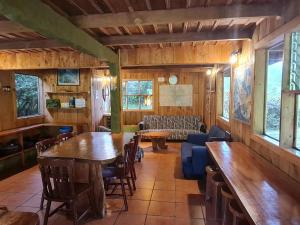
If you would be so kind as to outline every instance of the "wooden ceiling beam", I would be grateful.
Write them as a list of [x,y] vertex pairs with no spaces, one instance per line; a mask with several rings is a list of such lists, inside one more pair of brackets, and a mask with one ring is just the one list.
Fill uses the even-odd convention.
[[262,4],[240,5],[221,6],[203,7],[190,8],[174,9],[143,11],[126,12],[106,14],[97,14],[85,16],[77,16],[70,19],[80,27],[85,28],[110,27],[121,26],[128,26],[145,25],[158,24],[179,23],[203,20],[247,18],[262,18],[274,16],[281,16],[282,12],[282,8],[280,3],[272,4]]
[[99,39],[104,45],[111,46],[128,45],[149,44],[164,43],[181,42],[204,41],[210,41],[233,40],[238,40],[251,39],[252,35],[252,31],[247,30],[243,31],[238,31],[230,30],[222,31],[204,32],[191,32],[183,33],[161,34],[138,35],[124,36],[113,36],[103,37]]
[[[112,63],[118,63],[119,59],[117,54],[110,49],[100,43],[95,39],[72,23],[67,19],[56,12],[49,6],[39,0],[33,0],[24,2],[23,0],[0,0],[0,14],[15,22],[19,23],[50,39],[54,39],[61,43],[78,50],[82,52]],[[31,13],[33,8],[36,13]]]
[[[233,19],[241,17],[246,18],[263,18],[271,16],[281,16],[281,7],[277,4],[264,4],[260,5],[236,5],[212,7],[200,8],[169,9],[163,10],[155,10],[141,11],[117,13],[101,14],[88,15],[71,17],[71,20],[78,26],[85,29],[96,28],[132,26],[140,25],[139,26],[155,24],[165,24],[180,23],[192,21],[215,19]],[[32,32],[32,30],[10,21],[0,21],[0,34],[26,32]]]

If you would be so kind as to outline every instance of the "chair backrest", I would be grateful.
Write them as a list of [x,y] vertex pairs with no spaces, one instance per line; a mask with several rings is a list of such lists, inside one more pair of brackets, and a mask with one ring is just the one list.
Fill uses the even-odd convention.
[[68,133],[59,134],[57,137],[58,142],[62,142],[67,140],[75,136],[74,135],[72,132],[68,132]]
[[42,158],[38,159],[42,179],[43,185],[43,192],[46,198],[55,200],[60,199],[58,200],[70,199],[74,198],[75,194],[74,179],[75,178],[74,167],[75,162],[74,159],[64,159]]
[[123,156],[124,168],[125,175],[127,175],[132,167],[134,163],[134,158],[132,156],[134,149],[134,142],[130,141],[130,142],[124,145],[124,152]]
[[55,145],[57,142],[58,141],[54,138],[49,138],[51,139],[47,139],[37,142],[35,146],[35,147],[38,153],[39,154],[46,151],[51,147]]
[[226,131],[215,125],[211,127],[208,135],[208,141],[231,141],[231,134],[227,131]]
[[133,138],[133,149],[130,154],[131,158],[133,161],[134,162],[135,160],[139,145],[139,144],[141,137],[140,135],[136,134]]

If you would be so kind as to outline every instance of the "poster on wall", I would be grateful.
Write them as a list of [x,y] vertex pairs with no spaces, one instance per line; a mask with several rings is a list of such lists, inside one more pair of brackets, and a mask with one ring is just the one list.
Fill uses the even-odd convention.
[[180,106],[185,107],[191,107],[193,104],[193,85],[160,85],[159,88],[159,102],[160,106],[172,106],[176,107]]
[[238,66],[234,71],[233,88],[233,97],[234,103],[233,101],[234,118],[244,123],[250,124],[251,115],[252,87],[252,73],[251,66],[249,65]]

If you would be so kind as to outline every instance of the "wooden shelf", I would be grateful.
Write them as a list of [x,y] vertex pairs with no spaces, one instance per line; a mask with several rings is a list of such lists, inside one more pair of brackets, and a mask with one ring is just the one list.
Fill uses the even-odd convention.
[[88,93],[90,92],[44,92],[47,94],[59,94],[57,95],[61,94],[76,95],[90,94]]
[[79,107],[81,108],[77,107],[79,108],[46,108],[49,110],[76,110],[87,109],[87,107]]

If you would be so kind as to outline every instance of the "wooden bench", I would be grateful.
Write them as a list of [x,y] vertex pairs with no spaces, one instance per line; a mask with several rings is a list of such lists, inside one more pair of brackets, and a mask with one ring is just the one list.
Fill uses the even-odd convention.
[[261,225],[295,225],[300,224],[300,185],[286,174],[256,154],[251,151],[248,147],[241,143],[235,142],[230,143],[222,142],[210,142],[206,144],[212,157],[219,169],[224,179],[244,213],[250,224]]

